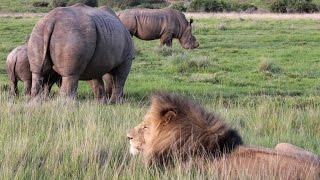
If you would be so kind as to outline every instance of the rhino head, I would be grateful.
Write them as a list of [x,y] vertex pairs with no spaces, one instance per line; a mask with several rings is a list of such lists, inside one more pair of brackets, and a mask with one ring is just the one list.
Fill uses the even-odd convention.
[[193,49],[199,47],[199,44],[196,39],[195,36],[192,35],[192,28],[191,24],[193,23],[193,19],[190,19],[190,22],[188,22],[188,26],[187,27],[183,33],[180,39],[179,40],[180,43],[183,48],[188,49]]

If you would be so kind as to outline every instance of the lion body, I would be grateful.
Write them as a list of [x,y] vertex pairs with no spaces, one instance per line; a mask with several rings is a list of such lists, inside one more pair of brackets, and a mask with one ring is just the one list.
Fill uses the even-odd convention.
[[233,176],[248,175],[252,177],[256,175],[262,176],[271,174],[282,179],[320,179],[320,163],[318,158],[312,159],[296,153],[289,153],[268,148],[256,147],[243,145],[242,140],[238,132],[229,126],[218,116],[214,113],[205,111],[200,105],[181,96],[165,93],[155,93],[151,99],[151,106],[141,122],[134,128],[129,131],[128,136],[130,140],[130,152],[134,154],[142,153],[146,164],[167,165],[177,161],[187,164],[191,161],[198,161],[194,164],[199,164],[199,159],[205,160],[202,162],[210,162],[211,166],[220,173],[225,172]]

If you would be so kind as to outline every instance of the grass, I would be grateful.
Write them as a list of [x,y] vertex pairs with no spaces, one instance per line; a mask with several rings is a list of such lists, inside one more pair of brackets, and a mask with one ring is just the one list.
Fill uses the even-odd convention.
[[[28,104],[28,98],[23,97],[12,99],[8,97],[8,84],[5,68],[5,60],[8,53],[15,47],[23,43],[40,17],[8,17],[0,17],[0,165],[0,179],[7,179],[123,179],[171,179],[220,178],[209,172],[185,171],[179,167],[160,173],[145,168],[139,157],[131,157],[128,153],[127,130],[133,127],[140,121],[148,106],[148,95],[154,90],[165,90],[180,93],[198,101],[208,109],[218,112],[229,123],[238,130],[244,139],[245,143],[273,148],[279,142],[290,142],[320,155],[320,115],[319,44],[319,20],[310,18],[299,19],[239,18],[225,18],[221,17],[203,18],[195,17],[194,33],[200,43],[200,48],[193,50],[183,50],[176,39],[172,48],[158,47],[159,41],[142,41],[134,38],[137,50],[137,55],[125,87],[126,99],[123,105],[100,105],[93,100],[91,91],[87,83],[81,81],[78,93],[78,101],[68,102],[57,97],[37,105]],[[54,87],[53,94],[57,94],[58,88]],[[21,92],[21,82],[19,86]]]
[[[52,5],[51,5],[52,0],[1,0],[0,3],[0,12],[47,12],[52,9]],[[259,0],[225,0],[223,1],[229,3],[242,4],[250,4],[254,5],[260,9],[264,11],[264,10],[268,11],[270,6],[273,1]],[[51,4],[48,7],[33,7],[32,3],[36,2],[47,2]],[[98,0],[99,6],[105,5],[106,0]],[[312,2],[316,4],[319,8],[320,2],[320,0],[313,0]]]
[[40,1],[45,2],[50,2],[51,4],[51,0],[1,0],[0,3],[0,12],[48,12],[53,7],[34,7],[32,3]]

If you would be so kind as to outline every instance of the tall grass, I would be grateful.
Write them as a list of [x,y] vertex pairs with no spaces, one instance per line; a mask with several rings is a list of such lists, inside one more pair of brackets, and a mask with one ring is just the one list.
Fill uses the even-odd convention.
[[[159,41],[144,41],[134,38],[137,50],[137,54],[125,86],[126,99],[123,105],[102,105],[95,102],[90,89],[86,82],[81,82],[78,91],[78,100],[69,102],[56,97],[58,89],[54,86],[52,99],[38,104],[29,104],[27,96],[14,99],[8,97],[8,82],[5,69],[5,60],[8,53],[15,47],[23,43],[40,17],[9,17],[0,17],[0,179],[148,179],[224,179],[211,171],[185,170],[179,166],[159,172],[144,166],[140,157],[131,157],[128,153],[128,143],[126,132],[138,123],[148,108],[148,97],[151,92],[157,90],[173,91],[190,97],[198,101],[210,110],[216,111],[241,133],[246,144],[250,144],[273,148],[279,142],[290,142],[320,155],[320,105],[319,57],[319,22],[313,18],[292,19],[254,18],[247,16],[241,18],[227,17],[194,18],[194,32],[201,46],[193,51],[183,49],[175,39],[172,48],[159,48]],[[222,30],[219,24],[224,25]]]
[[[60,98],[56,98],[37,104],[31,104],[22,99],[11,101],[6,94],[2,94],[0,108],[1,119],[0,128],[0,179],[9,179],[13,178],[22,179],[46,179],[50,178],[73,179],[90,179],[94,178],[101,179],[135,179],[148,178],[155,179],[175,177],[179,179],[209,178],[213,175],[211,171],[203,171],[197,172],[185,171],[178,166],[160,174],[154,172],[143,165],[140,157],[131,157],[128,153],[128,141],[126,137],[127,130],[135,126],[140,120],[147,109],[148,101],[138,102],[127,99],[123,105],[101,105],[92,100],[86,99],[68,102]],[[222,98],[216,101],[210,101],[199,99],[210,110],[218,112],[227,122],[240,131],[246,144],[263,146],[273,148],[278,142],[288,142],[298,145],[315,153],[320,153],[320,136],[319,132],[320,126],[320,111],[319,98],[308,98],[303,107],[298,99],[290,98],[280,98],[264,97],[259,99],[228,103],[226,99]],[[222,178],[218,175],[214,174],[216,179]]]

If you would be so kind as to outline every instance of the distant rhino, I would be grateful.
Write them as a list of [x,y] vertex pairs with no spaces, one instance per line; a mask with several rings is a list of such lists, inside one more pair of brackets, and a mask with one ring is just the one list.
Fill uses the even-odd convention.
[[75,97],[76,92],[79,80],[89,80],[96,79],[100,86],[103,86],[102,76],[107,73],[113,81],[112,88],[111,102],[116,102],[122,98],[123,94],[123,88],[131,67],[132,61],[134,57],[134,46],[130,34],[120,20],[104,10],[90,7],[83,4],[78,4],[68,7],[56,8],[51,11],[38,22],[33,29],[31,35],[28,45],[28,55],[32,77],[32,88],[31,93],[32,97],[37,97],[41,89],[41,80],[44,74],[53,69],[62,77],[62,82],[60,92],[61,96]]
[[[6,64],[6,68],[8,76],[10,83],[10,94],[14,96],[20,95],[19,94],[17,86],[18,81],[20,80],[24,82],[24,94],[27,95],[31,95],[32,74],[30,70],[30,66],[27,55],[27,44],[26,44],[19,46],[14,49],[8,54]],[[57,80],[58,82],[59,77],[56,73],[52,72],[51,72],[47,74],[46,75],[43,80],[44,81],[43,85],[46,93],[47,95],[49,93],[52,86]]]
[[143,40],[149,40],[160,39],[160,44],[161,46],[165,44],[170,47],[172,46],[172,39],[175,38],[179,39],[181,46],[186,49],[191,49],[198,48],[199,44],[196,39],[192,34],[192,29],[191,25],[193,21],[191,18],[189,23],[184,14],[177,10],[169,8],[165,8],[163,9],[131,9],[125,10],[119,13],[119,17],[122,22],[127,28],[132,36],[135,36]]

